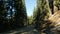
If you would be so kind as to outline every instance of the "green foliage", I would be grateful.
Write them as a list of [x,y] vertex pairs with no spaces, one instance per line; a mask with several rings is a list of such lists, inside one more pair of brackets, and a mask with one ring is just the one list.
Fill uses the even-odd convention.
[[5,31],[11,29],[19,28],[23,26],[24,26],[24,25],[27,21],[27,17],[25,4],[24,0],[15,0],[14,7],[16,8],[16,12],[14,16],[15,17],[10,18],[12,19],[7,19],[6,16],[6,9],[4,7],[3,1],[0,2],[0,29],[1,31]]
[[28,23],[27,25],[32,25],[33,23],[33,16],[28,16],[28,21],[27,19]]
[[55,6],[59,7],[58,8],[59,11],[60,7],[60,0],[55,0]]
[[26,22],[27,18],[26,9],[25,7],[24,0],[15,0],[15,6],[17,10],[16,15],[15,19],[16,17],[16,24],[18,25],[20,25],[24,26],[24,21],[26,24],[27,20]]
[[[45,27],[49,27],[50,24],[49,25],[46,25],[48,22],[47,22],[47,19],[50,17],[51,14],[51,11],[48,3],[48,0],[37,0],[37,5],[36,8],[34,8],[34,13],[33,13],[33,21],[35,24],[36,29],[38,29],[38,30],[42,31],[42,30],[46,29],[47,30]],[[45,25],[45,26],[44,26]],[[44,26],[44,27],[43,26]],[[49,31],[49,30],[48,31]]]

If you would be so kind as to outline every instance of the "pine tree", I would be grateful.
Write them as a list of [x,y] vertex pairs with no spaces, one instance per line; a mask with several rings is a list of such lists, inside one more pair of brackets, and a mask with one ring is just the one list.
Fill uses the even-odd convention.
[[27,19],[26,8],[24,3],[26,2],[23,0],[15,0],[15,7],[17,11],[16,12],[16,16],[15,14],[16,18],[15,16],[16,20],[16,25],[20,26],[24,26],[24,23],[28,22],[26,21]]
[[[34,15],[33,20],[34,18],[33,22],[35,22],[35,26],[38,30],[39,28],[41,33],[43,31],[41,30],[47,29],[45,28],[50,26],[46,25],[47,24],[47,20],[51,15],[52,14],[48,3],[48,0],[37,0],[37,9],[36,7],[34,13],[33,17]],[[44,23],[45,25],[43,28]],[[49,31],[49,30],[48,29],[48,31]]]

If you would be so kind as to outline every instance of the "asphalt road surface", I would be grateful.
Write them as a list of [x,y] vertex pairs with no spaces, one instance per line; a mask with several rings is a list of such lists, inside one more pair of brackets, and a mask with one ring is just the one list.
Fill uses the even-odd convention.
[[31,26],[24,27],[20,29],[12,30],[7,32],[1,33],[0,34],[39,34],[41,33],[37,31],[34,27],[35,26],[29,25]]

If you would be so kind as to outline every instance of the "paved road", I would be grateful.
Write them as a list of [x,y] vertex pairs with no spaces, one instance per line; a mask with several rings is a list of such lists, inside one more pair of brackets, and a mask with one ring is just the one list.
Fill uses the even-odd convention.
[[10,32],[0,33],[1,34],[39,34],[39,33],[35,28],[34,30],[34,26],[26,26],[28,27],[24,27],[20,29],[14,30],[8,31]]

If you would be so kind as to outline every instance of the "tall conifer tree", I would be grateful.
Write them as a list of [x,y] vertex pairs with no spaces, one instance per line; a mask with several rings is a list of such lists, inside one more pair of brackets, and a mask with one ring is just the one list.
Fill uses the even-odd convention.
[[15,0],[15,6],[17,11],[16,12],[16,16],[15,14],[16,18],[16,25],[24,26],[24,23],[28,22],[26,21],[27,19],[26,9],[25,5],[25,1],[23,0]]
[[[47,22],[46,23],[47,20],[51,15],[52,14],[48,3],[48,0],[37,0],[37,9],[36,7],[34,13],[33,18],[34,20],[33,21],[35,22],[35,26],[38,30],[39,28],[41,33],[42,31],[43,30],[49,27],[47,24],[46,26]],[[45,27],[44,25],[45,23]],[[48,30],[49,32],[49,29]]]

